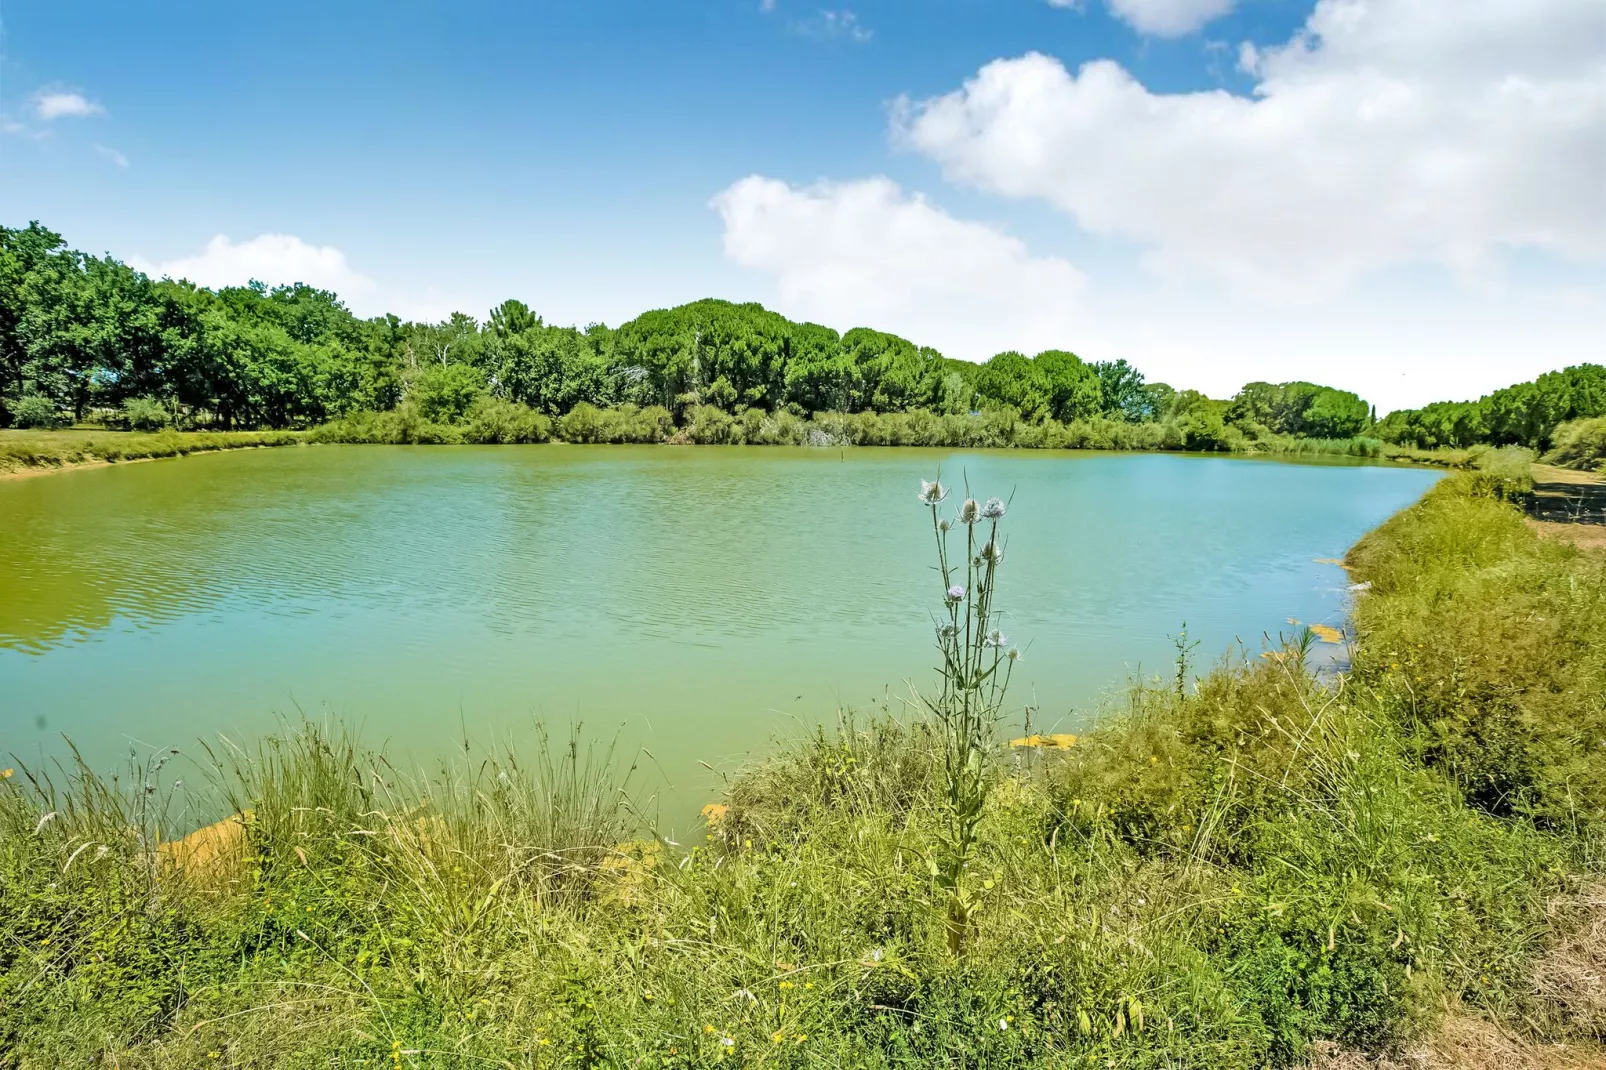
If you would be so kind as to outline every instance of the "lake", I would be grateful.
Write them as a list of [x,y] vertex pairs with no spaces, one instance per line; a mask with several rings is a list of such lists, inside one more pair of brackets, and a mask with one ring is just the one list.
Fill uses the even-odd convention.
[[339,716],[404,758],[446,756],[461,737],[527,739],[536,720],[650,752],[648,785],[674,824],[718,791],[720,778],[779,735],[889,701],[933,680],[932,613],[940,600],[928,513],[915,499],[923,476],[1011,499],[999,593],[1010,638],[1024,649],[1011,694],[1044,730],[1076,729],[1131,672],[1171,674],[1183,622],[1205,667],[1240,639],[1254,650],[1291,620],[1340,624],[1347,600],[1345,573],[1316,559],[1339,557],[1360,535],[1421,495],[1438,473],[1407,468],[1155,454],[868,449],[548,447],[303,447],[204,455],[0,482],[0,749],[28,762],[62,753],[64,734],[107,769],[132,748],[192,747],[198,738],[252,738],[299,714]]

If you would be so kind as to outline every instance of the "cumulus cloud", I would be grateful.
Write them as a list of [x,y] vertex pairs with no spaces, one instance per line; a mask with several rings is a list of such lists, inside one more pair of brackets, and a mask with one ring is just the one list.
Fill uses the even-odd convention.
[[780,309],[793,316],[823,322],[836,327],[871,326],[899,333],[954,356],[980,360],[1008,347],[1032,351],[1071,343],[1084,279],[1077,269],[1061,258],[1032,256],[1021,241],[990,225],[958,219],[886,178],[798,187],[756,174],[734,183],[711,201],[724,223],[724,252],[735,263],[773,278]]
[[375,282],[351,268],[340,249],[330,246],[311,245],[292,235],[266,234],[238,243],[221,234],[214,237],[199,254],[162,262],[153,262],[131,256],[130,265],[154,277],[182,278],[207,287],[239,286],[256,279],[270,285],[301,283],[337,292],[349,302],[360,302],[376,294]]
[[60,118],[80,118],[103,114],[105,109],[98,103],[90,100],[80,92],[67,90],[39,90],[31,98],[36,116],[42,121],[50,121]]
[[895,108],[894,136],[940,163],[950,179],[1009,196],[1044,199],[1067,212],[1087,231],[1134,240],[1149,249],[1149,263],[1167,273],[1209,276],[1256,292],[1328,293],[1361,274],[1391,265],[1433,263],[1477,275],[1512,247],[1535,249],[1582,261],[1606,259],[1606,8],[1596,0],[1467,0],[1452,7],[1418,0],[1320,0],[1302,30],[1281,47],[1242,50],[1240,61],[1258,80],[1253,93],[1153,93],[1112,60],[1090,62],[1074,73],[1040,53],[994,61],[956,92]]

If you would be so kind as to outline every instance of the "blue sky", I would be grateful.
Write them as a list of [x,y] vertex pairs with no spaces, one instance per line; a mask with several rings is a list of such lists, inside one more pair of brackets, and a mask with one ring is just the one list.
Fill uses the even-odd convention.
[[976,360],[1002,348],[1068,347],[1093,360],[1125,356],[1157,378],[1226,395],[1247,378],[1317,378],[1360,390],[1384,408],[1482,391],[1602,352],[1606,310],[1606,7],[1590,0],[1081,0],[940,0],[827,7],[784,0],[595,0],[586,4],[288,2],[272,5],[14,0],[4,6],[0,86],[0,222],[43,221],[79,247],[209,283],[302,278],[340,290],[358,311],[436,317],[518,296],[556,322],[611,321],[704,295],[751,299],[840,328],[877,325]]

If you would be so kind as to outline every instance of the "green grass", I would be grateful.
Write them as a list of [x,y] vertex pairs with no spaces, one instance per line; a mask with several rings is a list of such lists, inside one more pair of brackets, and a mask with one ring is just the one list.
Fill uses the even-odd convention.
[[[1316,1039],[1380,1052],[1424,1031],[1452,1004],[1546,1038],[1579,1037],[1580,1021],[1533,984],[1533,962],[1557,936],[1549,904],[1600,868],[1606,734],[1606,569],[1599,558],[1535,538],[1484,480],[1455,474],[1352,550],[1355,577],[1373,584],[1357,605],[1354,671],[1339,679],[1306,670],[1308,635],[1225,661],[1192,689],[1134,680],[1091,733],[1067,751],[1000,750],[968,879],[976,903],[965,955],[949,954],[937,870],[943,785],[940,735],[924,722],[879,709],[789,742],[736,778],[706,841],[682,847],[652,838],[631,803],[631,774],[613,754],[564,740],[527,756],[466,752],[430,776],[405,774],[332,729],[306,723],[251,748],[215,747],[199,772],[137,765],[115,782],[68,763],[50,780],[20,770],[0,786],[0,1066],[716,1066],[1260,1067],[1298,1064]],[[227,812],[241,812],[238,864],[174,865],[159,836]]]
[[302,442],[305,437],[303,433],[280,431],[222,432],[181,432],[172,430],[148,433],[101,430],[0,430],[0,474],[30,469],[46,469],[105,462],[115,462],[180,456],[192,453],[242,448],[290,445]]
[[[906,413],[819,413],[809,418],[749,409],[733,415],[707,405],[690,410],[679,429],[666,408],[625,406],[602,409],[583,403],[556,421],[518,404],[486,400],[459,423],[431,422],[410,405],[386,412],[356,412],[308,431],[184,432],[170,430],[148,433],[93,429],[20,431],[0,429],[0,474],[85,464],[178,456],[194,452],[303,443],[416,445],[529,444],[552,440],[588,444],[646,444],[842,446],[891,446],[1151,451],[1184,449],[1184,441],[1174,426],[1160,423],[1132,424],[1099,418],[1066,423],[1028,424],[1008,413],[945,416],[920,410]],[[1487,450],[1417,450],[1383,444],[1374,439],[1303,439],[1285,435],[1254,442],[1239,435],[1231,452],[1268,456],[1369,458],[1448,467],[1475,467]]]

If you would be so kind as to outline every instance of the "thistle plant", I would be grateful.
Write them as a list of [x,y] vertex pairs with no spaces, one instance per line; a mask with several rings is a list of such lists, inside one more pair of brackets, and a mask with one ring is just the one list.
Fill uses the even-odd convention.
[[[946,926],[948,948],[956,955],[962,954],[975,904],[966,885],[967,868],[974,853],[990,780],[993,728],[1000,718],[1013,666],[1019,655],[995,625],[1000,615],[994,603],[996,575],[1005,555],[998,528],[1007,506],[996,497],[982,504],[967,495],[951,519],[939,515],[949,490],[939,482],[923,482],[919,499],[931,512],[942,591],[942,609],[935,620],[941,682],[935,695],[921,698],[937,724],[943,744],[944,818],[936,863],[937,886],[947,895]],[[957,561],[950,549],[950,535],[963,528],[964,557]]]

